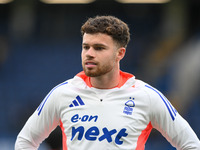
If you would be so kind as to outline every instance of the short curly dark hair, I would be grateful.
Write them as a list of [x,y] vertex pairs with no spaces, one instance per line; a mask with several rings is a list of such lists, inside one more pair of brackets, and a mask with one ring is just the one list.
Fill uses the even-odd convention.
[[81,28],[81,33],[83,37],[84,33],[92,34],[99,33],[104,33],[111,36],[117,43],[120,47],[124,47],[126,48],[130,40],[130,34],[128,25],[121,20],[113,16],[95,16],[94,18],[90,18],[83,24]]

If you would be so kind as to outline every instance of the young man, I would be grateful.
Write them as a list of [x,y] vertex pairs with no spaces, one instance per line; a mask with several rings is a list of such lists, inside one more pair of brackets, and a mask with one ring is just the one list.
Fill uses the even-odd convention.
[[200,150],[200,142],[188,123],[182,118],[166,98],[158,90],[147,84],[137,79],[131,74],[120,71],[120,60],[124,57],[127,45],[130,39],[129,28],[124,22],[112,16],[98,16],[93,18],[88,19],[81,29],[83,38],[82,47],[82,61],[83,71],[79,73],[72,79],[66,81],[53,88],[27,122],[18,136],[15,145],[15,150],[20,150],[24,149],[31,150],[37,149],[42,141],[59,125],[63,133],[63,150],[144,150],[145,145],[152,128],[156,128],[172,145],[178,149],[185,150],[191,149],[196,150]]

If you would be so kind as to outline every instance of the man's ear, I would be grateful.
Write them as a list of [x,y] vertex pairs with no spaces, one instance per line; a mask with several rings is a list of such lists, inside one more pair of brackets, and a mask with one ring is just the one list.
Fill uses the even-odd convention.
[[119,60],[119,61],[124,58],[126,50],[124,47],[122,47],[118,49],[117,52],[117,60]]

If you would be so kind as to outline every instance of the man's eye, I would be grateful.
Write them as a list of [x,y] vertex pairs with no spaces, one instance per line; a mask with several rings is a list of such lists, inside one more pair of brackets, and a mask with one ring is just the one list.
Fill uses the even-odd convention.
[[91,47],[87,46],[83,46],[84,47],[82,48],[87,50]]
[[95,50],[103,50],[105,48],[101,47],[95,47]]

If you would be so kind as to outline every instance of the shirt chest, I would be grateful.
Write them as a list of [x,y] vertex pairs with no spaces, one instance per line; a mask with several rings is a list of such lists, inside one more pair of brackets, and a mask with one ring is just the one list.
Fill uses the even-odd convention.
[[73,127],[75,128],[82,127],[86,130],[90,129],[92,127],[96,127],[100,130],[98,131],[102,133],[102,129],[106,128],[109,129],[119,131],[124,128],[132,133],[138,130],[139,132],[144,129],[149,122],[148,116],[149,110],[146,96],[141,96],[141,93],[135,92],[117,92],[110,94],[104,95],[91,93],[90,95],[86,94],[75,94],[68,99],[62,104],[62,108],[60,113],[61,115],[61,120],[66,130],[70,134]]

